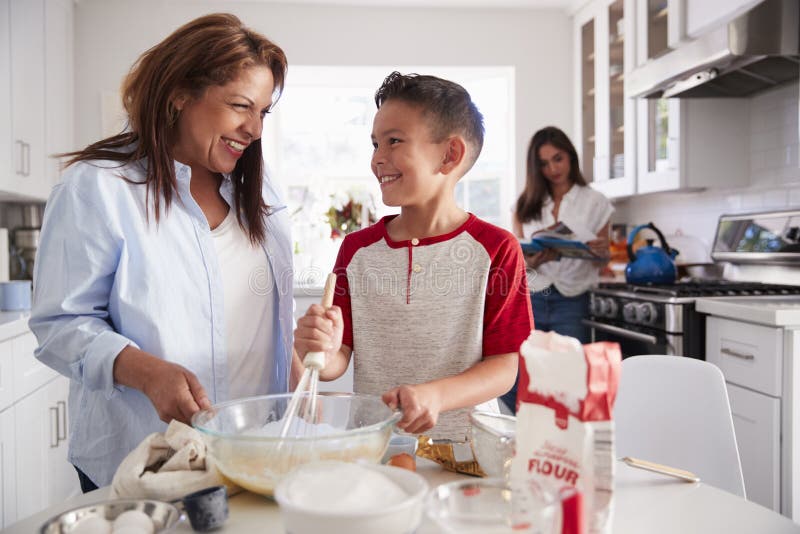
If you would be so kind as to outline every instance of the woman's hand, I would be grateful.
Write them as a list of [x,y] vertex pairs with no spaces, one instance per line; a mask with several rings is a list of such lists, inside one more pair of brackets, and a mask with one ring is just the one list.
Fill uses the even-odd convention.
[[608,237],[609,233],[609,223],[606,223],[600,230],[597,235],[596,238],[586,243],[592,251],[599,257],[609,259],[610,257],[610,245]]
[[609,242],[608,238],[604,237],[598,237],[598,238],[587,242],[587,244],[593,253],[602,258],[610,258],[610,251]]
[[326,356],[326,365],[337,355],[342,344],[343,324],[341,309],[337,306],[332,306],[327,309],[317,304],[312,304],[304,316],[298,319],[296,328],[294,332],[294,347],[301,361],[308,352],[324,352]]
[[167,423],[174,419],[190,425],[192,415],[199,410],[209,408],[211,405],[203,388],[194,374],[179,365],[162,360],[162,366],[144,385],[143,392],[150,400],[154,406],[161,420]]
[[396,426],[409,433],[420,433],[428,430],[435,426],[442,407],[441,395],[439,389],[432,384],[423,384],[419,385],[402,385],[385,392],[382,396],[382,400],[392,409],[401,408],[403,416]]
[[525,260],[526,264],[529,269],[535,269],[544,263],[556,260],[559,258],[559,253],[554,249],[550,248],[546,248],[541,251],[530,255],[525,255]]
[[149,398],[161,420],[167,423],[174,419],[190,425],[191,416],[199,410],[209,408],[211,404],[204,389],[194,374],[182,366],[162,359],[129,345],[117,355],[113,366],[114,379],[116,383],[140,390]]

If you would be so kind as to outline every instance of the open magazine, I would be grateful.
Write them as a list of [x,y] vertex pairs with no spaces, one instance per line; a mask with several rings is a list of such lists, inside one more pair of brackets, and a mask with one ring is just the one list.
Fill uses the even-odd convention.
[[596,236],[589,231],[582,228],[575,231],[562,221],[550,228],[541,230],[532,234],[530,241],[521,240],[520,244],[524,253],[529,254],[534,254],[548,248],[556,249],[562,257],[591,260],[592,261],[605,261],[609,258],[596,254],[584,241],[593,240]]

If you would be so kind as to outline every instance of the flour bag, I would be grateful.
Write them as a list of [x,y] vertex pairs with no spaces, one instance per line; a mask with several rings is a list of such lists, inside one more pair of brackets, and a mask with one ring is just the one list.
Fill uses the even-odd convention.
[[604,342],[582,345],[576,339],[549,332],[533,331],[520,348],[520,370],[516,435],[516,449],[511,468],[511,485],[513,489],[514,523],[520,527],[530,523],[525,516],[537,507],[535,501],[540,494],[563,495],[565,491],[575,491],[581,498],[582,517],[567,517],[565,506],[560,528],[556,530],[559,534],[608,533],[611,528],[611,507],[615,458],[612,413],[619,380],[621,357],[619,344]]

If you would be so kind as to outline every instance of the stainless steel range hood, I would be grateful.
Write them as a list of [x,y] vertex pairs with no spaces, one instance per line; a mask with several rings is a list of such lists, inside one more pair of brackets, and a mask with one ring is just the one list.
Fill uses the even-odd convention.
[[624,90],[628,96],[653,98],[666,97],[696,98],[711,97],[744,97],[797,78],[800,73],[800,2],[796,0],[766,0],[728,24],[649,62],[627,75]]

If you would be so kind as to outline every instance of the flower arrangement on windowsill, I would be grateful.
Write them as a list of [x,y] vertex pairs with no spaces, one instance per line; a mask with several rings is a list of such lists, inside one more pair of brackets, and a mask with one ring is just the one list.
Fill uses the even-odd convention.
[[347,234],[365,227],[377,222],[373,200],[369,193],[355,190],[331,195],[332,204],[325,216],[331,228],[331,239],[341,238]]

